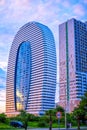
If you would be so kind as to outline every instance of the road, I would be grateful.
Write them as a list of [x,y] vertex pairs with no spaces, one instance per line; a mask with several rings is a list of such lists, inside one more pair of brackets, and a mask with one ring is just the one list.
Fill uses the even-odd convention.
[[[52,130],[77,130],[77,128],[66,128],[68,129],[62,128],[52,128]],[[34,129],[27,129],[30,130],[49,130],[49,128],[34,128],[36,129],[32,128]],[[87,130],[87,127],[83,127],[83,128],[80,129],[82,130]]]

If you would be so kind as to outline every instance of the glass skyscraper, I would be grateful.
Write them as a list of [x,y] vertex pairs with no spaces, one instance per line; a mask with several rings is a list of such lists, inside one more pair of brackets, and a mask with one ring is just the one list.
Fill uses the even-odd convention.
[[60,25],[59,26],[59,65],[60,75],[59,73],[60,80],[59,78],[60,84],[60,95],[59,93],[60,100],[59,104],[65,108],[66,108],[67,111],[70,112],[76,107],[81,99],[81,98],[87,90],[87,24],[86,22],[84,23],[75,19],[71,19],[65,22]]
[[13,41],[10,52],[9,57],[7,73],[6,95],[6,111],[7,115],[17,114],[20,110],[25,110],[30,113],[34,114],[41,115],[47,110],[55,107],[55,100],[56,80],[56,51],[54,39],[53,35],[49,28],[46,26],[37,22],[30,22],[21,27],[20,29],[17,33]]

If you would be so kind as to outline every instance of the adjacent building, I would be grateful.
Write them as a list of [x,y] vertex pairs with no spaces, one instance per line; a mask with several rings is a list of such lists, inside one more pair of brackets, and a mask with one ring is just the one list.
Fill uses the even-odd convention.
[[84,23],[75,19],[71,19],[67,21],[66,22],[59,25],[59,69],[60,73],[59,71],[60,92],[59,96],[60,100],[59,104],[65,108],[66,108],[66,111],[70,112],[76,107],[79,102],[81,98],[87,90],[87,24],[86,22]]
[[36,22],[30,22],[21,27],[20,29],[17,33],[13,41],[10,52],[9,56],[7,74],[6,93],[6,114],[10,116],[16,114],[21,110],[25,110],[30,113],[34,114],[41,115],[47,110],[55,107],[55,100],[56,80],[56,50],[55,45],[54,38],[52,33],[48,27],[40,23]]

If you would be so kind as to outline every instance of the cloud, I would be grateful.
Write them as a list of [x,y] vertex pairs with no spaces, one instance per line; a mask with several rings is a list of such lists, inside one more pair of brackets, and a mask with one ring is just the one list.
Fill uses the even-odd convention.
[[1,32],[1,29],[0,31],[0,68],[1,68],[6,71],[7,67],[8,58],[9,54],[9,52],[13,39],[14,36],[5,32],[6,33]]
[[73,10],[74,14],[78,15],[79,16],[84,16],[85,14],[85,10],[83,6],[84,5],[78,4],[77,4],[73,6]]
[[5,111],[5,101],[4,100],[0,100],[0,113],[6,112]]
[[5,107],[6,93],[6,73],[1,67],[0,69],[0,113],[3,112],[5,112]]
[[6,104],[5,100],[6,102],[6,97],[5,92],[6,94],[5,90],[0,90],[0,113],[5,112],[5,102]]
[[[0,20],[2,26],[4,22],[5,30],[3,28],[3,32],[9,31],[8,34],[13,32],[14,31],[16,35],[17,29],[18,31],[20,27],[26,23],[30,21],[35,21],[40,22],[47,25],[48,27],[52,28],[53,31],[57,30],[56,27],[56,25],[57,27],[59,22],[58,23],[54,21],[59,21],[61,22],[61,19],[59,15],[61,10],[63,9],[60,9],[59,5],[61,2],[61,0],[56,0],[54,3],[54,0],[48,1],[44,0],[46,1],[42,1],[36,0],[37,1],[29,0],[15,0],[14,2],[11,0],[9,0],[9,1],[6,7],[6,8],[2,11],[6,13],[5,14],[2,18],[2,23]],[[10,36],[11,35],[3,37],[3,39],[7,39],[7,37],[9,38]],[[55,25],[53,24],[56,23]],[[9,9],[8,7],[9,5]],[[11,46],[11,43],[10,44]]]
[[0,68],[6,72],[7,70],[7,61],[0,61]]
[[63,4],[62,5],[67,8],[69,8],[71,5],[69,1],[65,1],[61,3]]
[[[42,2],[44,1],[35,0],[37,1],[29,0],[15,0],[14,2],[11,0],[9,0],[8,4],[7,5],[3,10],[4,16],[2,17],[2,21],[7,22],[8,20],[8,23],[13,23],[18,25],[18,23],[26,23],[28,21],[34,20],[47,21],[49,18],[51,21],[51,16],[54,17],[57,12],[57,15],[59,11],[59,7],[58,5],[60,1],[61,0],[56,0],[56,2],[54,2],[54,0],[49,1],[48,3],[48,1]],[[55,8],[56,7],[58,8]]]
[[5,72],[1,67],[0,70],[1,75],[5,76]]
[[6,73],[1,67],[0,70],[0,89],[1,89],[5,88],[6,84]]
[[0,77],[0,88],[5,88],[6,84],[6,82],[5,78],[1,78],[1,75]]
[[87,0],[83,0],[84,3],[87,4]]
[[6,5],[5,4],[5,0],[0,0],[0,6]]

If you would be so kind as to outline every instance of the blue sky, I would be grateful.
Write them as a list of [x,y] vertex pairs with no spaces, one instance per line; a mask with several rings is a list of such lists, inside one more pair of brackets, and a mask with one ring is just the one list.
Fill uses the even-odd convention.
[[71,18],[75,18],[84,22],[87,20],[87,0],[0,0],[0,112],[5,111],[5,106],[6,80],[6,76],[8,57],[10,48],[15,35],[21,26],[22,26],[28,22],[32,21],[36,21],[46,25],[51,29],[54,35],[55,40],[56,44],[57,56],[57,61],[58,59],[58,51],[59,53],[58,46],[59,42],[58,33],[58,25],[62,23]]

